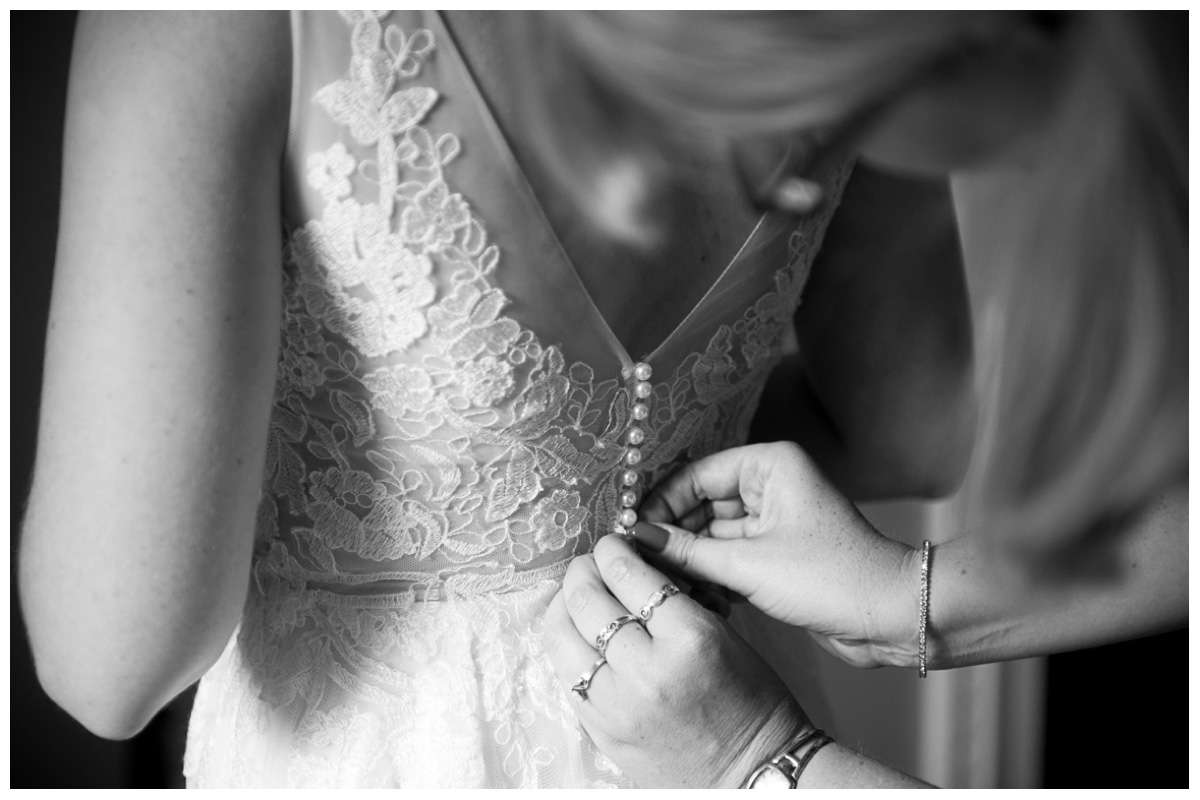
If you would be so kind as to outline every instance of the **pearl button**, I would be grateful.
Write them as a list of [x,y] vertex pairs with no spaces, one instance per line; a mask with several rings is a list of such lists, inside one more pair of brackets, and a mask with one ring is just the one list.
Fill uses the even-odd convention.
[[[632,535],[630,529],[638,520],[637,512],[633,508],[638,502],[639,494],[636,490],[640,477],[636,469],[626,468],[621,475],[621,481],[625,488],[621,491],[620,502],[623,507],[613,525],[613,531],[628,538]],[[632,375],[636,382],[633,387],[634,402],[630,411],[633,422],[641,423],[649,419],[650,409],[645,400],[653,394],[653,386],[649,382],[653,371],[649,364],[642,362],[634,364]],[[646,440],[646,428],[632,423],[626,433],[627,448],[624,454],[625,464],[629,467],[634,467],[641,463],[644,456],[639,446]]]

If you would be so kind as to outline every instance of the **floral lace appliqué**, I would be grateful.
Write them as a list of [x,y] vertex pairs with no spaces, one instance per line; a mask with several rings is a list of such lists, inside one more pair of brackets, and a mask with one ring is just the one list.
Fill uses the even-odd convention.
[[[589,363],[567,363],[560,348],[505,314],[510,301],[495,282],[502,255],[454,178],[454,164],[465,152],[456,134],[437,130],[438,109],[448,100],[421,79],[436,52],[433,33],[385,24],[388,12],[346,12],[351,49],[347,73],[316,91],[312,102],[344,135],[300,160],[302,176],[320,199],[320,215],[291,232],[285,245],[281,344],[250,595],[238,640],[221,661],[224,700],[242,742],[287,719],[292,733],[286,780],[297,785],[628,785],[628,781],[586,739],[539,643],[542,616],[571,557],[589,550],[619,513],[623,443],[631,402],[628,375],[598,375]],[[787,258],[768,289],[741,316],[715,322],[707,345],[674,364],[656,364],[641,472],[650,484],[686,461],[744,441],[755,405],[801,291],[823,220],[793,233]],[[195,728],[214,747],[224,740],[211,720]],[[450,776],[437,766],[448,752],[464,767]]]

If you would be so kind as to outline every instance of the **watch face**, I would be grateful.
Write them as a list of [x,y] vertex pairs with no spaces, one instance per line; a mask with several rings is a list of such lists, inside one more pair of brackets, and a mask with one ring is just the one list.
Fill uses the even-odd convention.
[[793,789],[791,780],[772,764],[767,764],[760,768],[751,782],[750,789]]

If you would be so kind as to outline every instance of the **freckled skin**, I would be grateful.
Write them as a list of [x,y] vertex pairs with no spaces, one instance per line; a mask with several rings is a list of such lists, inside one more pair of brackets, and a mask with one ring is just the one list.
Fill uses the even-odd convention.
[[96,735],[120,739],[136,733],[164,703],[203,674],[224,649],[244,607],[259,487],[237,464],[263,464],[279,335],[279,164],[286,138],[290,67],[287,14],[139,13],[80,15],[72,58],[64,152],[63,193],[34,481],[21,538],[19,588],[39,678],[48,695]]

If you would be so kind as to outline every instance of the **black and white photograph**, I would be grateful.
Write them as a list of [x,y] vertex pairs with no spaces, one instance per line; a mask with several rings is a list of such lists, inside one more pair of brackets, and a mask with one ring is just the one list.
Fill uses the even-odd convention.
[[1189,788],[1188,10],[546,10],[532,11],[14,11],[10,13],[10,786],[14,788],[785,789]]

